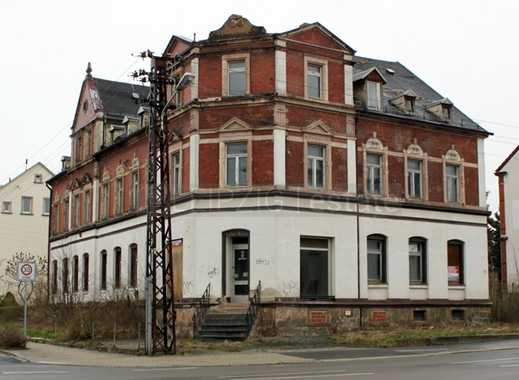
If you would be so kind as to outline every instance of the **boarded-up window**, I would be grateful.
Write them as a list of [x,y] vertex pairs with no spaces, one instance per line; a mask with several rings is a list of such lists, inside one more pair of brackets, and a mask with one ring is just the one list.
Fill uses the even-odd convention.
[[183,246],[182,241],[176,242],[178,243],[173,243],[172,247],[173,265],[174,294],[174,298],[177,300],[182,300],[183,296]]

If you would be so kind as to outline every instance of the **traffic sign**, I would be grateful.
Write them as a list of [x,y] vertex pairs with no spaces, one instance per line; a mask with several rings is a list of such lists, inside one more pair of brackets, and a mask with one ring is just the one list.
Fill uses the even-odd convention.
[[25,282],[31,282],[35,280],[36,274],[36,263],[34,262],[25,262],[23,263],[19,263],[18,266],[17,277],[18,281]]

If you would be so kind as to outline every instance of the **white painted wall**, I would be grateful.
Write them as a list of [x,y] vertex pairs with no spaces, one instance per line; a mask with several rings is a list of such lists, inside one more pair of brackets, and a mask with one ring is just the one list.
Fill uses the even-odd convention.
[[[0,188],[0,296],[9,290],[17,296],[17,284],[11,282],[4,278],[6,261],[10,259],[14,254],[21,251],[29,253],[35,256],[47,257],[48,231],[48,215],[43,215],[43,198],[50,198],[50,192],[44,183],[53,176],[44,165],[36,164],[10,182]],[[21,196],[33,197],[33,213],[29,215],[21,214]],[[3,201],[12,201],[12,214],[1,213]],[[37,173],[42,175],[42,183],[34,183],[34,177]]]
[[[213,296],[222,295],[222,232],[232,229],[246,229],[250,231],[251,289],[261,280],[265,296],[299,297],[300,236],[328,237],[332,240],[330,257],[332,262],[330,294],[338,298],[357,299],[357,241],[355,204],[283,197],[263,197],[257,198],[189,201],[174,208],[173,213],[196,209],[282,205],[314,210],[309,211],[275,210],[196,212],[173,217],[173,238],[184,238],[183,264],[184,297],[200,297],[208,283],[211,282]],[[485,216],[470,215],[386,207],[362,206],[360,221],[360,292],[362,298],[379,299],[395,298],[402,299],[488,299],[488,285]],[[137,242],[139,249],[139,289],[142,296],[145,261],[145,225],[127,231],[133,225],[144,224],[144,216],[81,234],[82,242],[73,242],[78,236],[53,242],[53,257],[80,255],[85,252],[93,254],[96,260],[91,260],[91,285],[95,280],[95,289],[99,289],[99,253],[103,248],[108,251],[109,285],[113,270],[113,248],[120,245],[123,250],[123,268],[127,267],[128,246]],[[366,236],[373,233],[385,234],[388,239],[388,285],[376,288],[367,286]],[[428,255],[429,283],[425,286],[410,288],[408,277],[408,238],[419,235],[428,239]],[[447,282],[447,242],[450,238],[465,241],[465,287],[449,289]],[[123,285],[127,280],[128,271],[123,270]],[[99,291],[90,291],[88,297],[100,295]],[[73,243],[60,249],[56,247],[68,243]]]
[[506,235],[508,239],[506,242],[507,258],[507,267],[508,285],[519,284],[519,154],[515,154],[512,158],[502,170],[507,173],[504,178],[505,188],[504,201],[505,199],[506,231]]

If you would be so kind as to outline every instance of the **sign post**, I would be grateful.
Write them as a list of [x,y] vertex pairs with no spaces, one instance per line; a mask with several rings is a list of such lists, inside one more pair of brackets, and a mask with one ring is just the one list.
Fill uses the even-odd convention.
[[33,283],[36,277],[36,262],[25,262],[18,264],[17,278],[19,282],[18,287],[18,292],[20,297],[23,301],[24,305],[24,336],[27,337],[27,307],[28,301],[32,293],[33,289]]

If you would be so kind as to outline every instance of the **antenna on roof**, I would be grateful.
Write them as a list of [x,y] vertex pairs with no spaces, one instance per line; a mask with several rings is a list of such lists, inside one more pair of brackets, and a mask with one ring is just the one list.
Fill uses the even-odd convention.
[[193,42],[196,42],[196,33],[193,33]]
[[25,159],[25,170],[27,170],[28,164],[28,159]]
[[86,79],[92,79],[92,74],[91,76],[92,71],[91,62],[88,62],[87,68],[86,71]]

